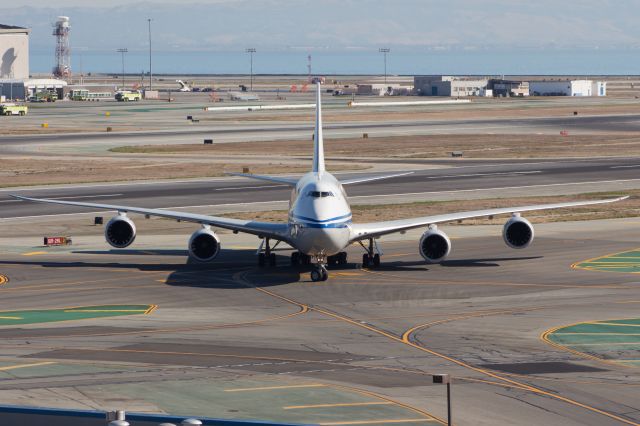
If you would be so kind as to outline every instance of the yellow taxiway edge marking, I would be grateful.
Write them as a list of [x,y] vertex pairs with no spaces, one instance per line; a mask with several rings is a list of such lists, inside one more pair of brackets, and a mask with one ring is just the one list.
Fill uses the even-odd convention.
[[584,324],[599,325],[619,326],[628,327],[640,327],[640,324],[636,324],[618,323],[598,322],[588,322]]
[[373,402],[346,403],[324,404],[307,405],[291,406],[286,406],[282,408],[285,410],[301,409],[312,408],[322,408],[345,407],[359,406],[382,405],[393,405],[393,403],[389,401],[375,401]]
[[23,256],[31,256],[38,255],[47,254],[47,252],[43,251],[36,251],[32,252],[22,253]]
[[20,320],[24,318],[20,317],[6,316],[5,316],[0,316],[0,319],[16,320]]
[[636,341],[638,342],[626,342],[604,343],[584,343],[566,344],[566,346],[615,346],[636,345],[640,345],[640,341]]
[[600,333],[596,332],[568,332],[566,333],[552,333],[555,335],[603,335],[630,336],[640,336],[640,333],[618,333],[604,332]]
[[0,285],[1,285],[5,284],[9,282],[9,278],[8,277],[4,275],[0,275]]
[[158,305],[154,305],[156,304],[152,305],[143,313],[146,315],[150,314],[155,311],[158,307]]
[[116,313],[129,312],[146,313],[146,310],[139,309],[133,310],[101,310],[81,309],[73,309],[69,310],[65,310],[62,312],[69,313],[77,312],[86,313],[107,313],[112,312]]
[[427,422],[434,422],[434,419],[420,418],[413,419],[400,419],[378,420],[370,420],[350,421],[328,422],[319,423],[320,426],[328,426],[351,425],[378,424],[406,423]]
[[0,371],[6,371],[23,368],[24,368],[47,365],[56,364],[56,362],[38,362],[40,363],[23,364],[10,366],[0,367]]
[[224,392],[240,392],[250,391],[273,390],[285,389],[298,388],[303,388],[324,387],[327,385],[323,384],[309,384],[307,385],[298,385],[280,386],[262,387],[252,388],[230,389],[225,389]]

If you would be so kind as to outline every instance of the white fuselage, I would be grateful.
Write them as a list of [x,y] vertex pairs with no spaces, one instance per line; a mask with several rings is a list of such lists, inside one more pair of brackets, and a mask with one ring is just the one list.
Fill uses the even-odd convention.
[[349,243],[351,236],[351,225],[352,214],[343,188],[339,181],[329,173],[325,171],[319,173],[311,172],[304,175],[298,182],[291,195],[289,210],[290,243],[299,251],[310,256],[323,258],[341,252]]

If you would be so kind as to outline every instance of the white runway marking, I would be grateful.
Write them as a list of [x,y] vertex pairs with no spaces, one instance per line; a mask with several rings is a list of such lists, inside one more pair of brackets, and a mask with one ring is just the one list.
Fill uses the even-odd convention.
[[[88,199],[97,198],[116,197],[125,195],[121,193],[119,194],[112,194],[94,195],[80,196],[76,196],[58,197],[50,198],[48,199],[57,200],[66,200],[79,199],[83,199],[90,198]],[[14,200],[6,200],[0,201],[0,203],[16,202],[20,202],[24,200],[12,199]]]
[[480,176],[500,176],[521,175],[542,173],[542,171],[538,170],[539,171],[505,172],[483,173],[467,174],[456,175],[452,175],[432,176],[426,178],[428,179],[451,178],[479,177]]

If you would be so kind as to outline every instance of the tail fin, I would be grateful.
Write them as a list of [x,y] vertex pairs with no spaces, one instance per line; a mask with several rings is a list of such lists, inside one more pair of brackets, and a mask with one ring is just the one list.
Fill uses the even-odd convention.
[[324,150],[323,144],[322,123],[321,98],[321,83],[317,81],[316,86],[317,103],[316,106],[316,126],[314,136],[314,146],[313,167],[312,172],[321,173],[325,171]]

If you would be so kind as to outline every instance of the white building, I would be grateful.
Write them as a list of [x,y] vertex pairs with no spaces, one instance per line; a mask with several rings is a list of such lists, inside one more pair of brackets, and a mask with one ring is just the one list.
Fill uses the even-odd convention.
[[0,79],[25,79],[29,77],[29,29],[19,27],[0,24]]
[[55,91],[59,99],[62,99],[64,94],[64,89],[67,85],[66,81],[54,79],[0,79],[0,96],[5,96],[6,99],[21,100],[27,100],[30,96],[34,96],[36,92],[49,91]]
[[543,81],[530,81],[530,91],[532,95],[537,96],[606,96],[606,82],[602,82],[589,80],[547,80]]
[[465,77],[445,76],[414,76],[414,86],[420,95],[427,96],[442,96],[457,97],[480,96],[484,96],[488,83],[488,79],[482,79]]

